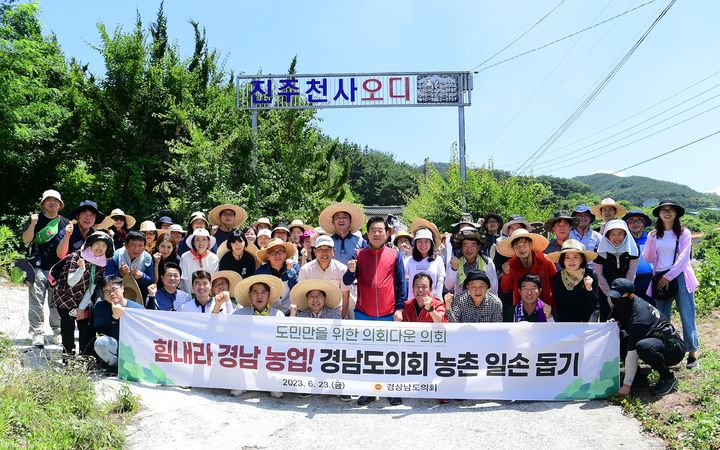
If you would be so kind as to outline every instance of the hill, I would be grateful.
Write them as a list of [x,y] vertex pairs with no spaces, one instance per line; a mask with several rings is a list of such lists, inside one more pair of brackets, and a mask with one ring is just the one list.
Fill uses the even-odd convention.
[[602,197],[611,197],[617,200],[622,199],[637,205],[642,205],[646,202],[670,198],[690,208],[720,207],[720,196],[713,194],[700,193],[684,185],[640,176],[620,177],[609,174],[598,173],[594,175],[573,177],[572,180],[587,184],[594,192]]

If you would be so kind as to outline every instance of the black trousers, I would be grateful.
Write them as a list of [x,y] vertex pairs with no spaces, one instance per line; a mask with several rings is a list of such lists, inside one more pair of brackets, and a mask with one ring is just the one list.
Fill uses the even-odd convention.
[[92,308],[90,308],[90,316],[86,319],[77,321],[69,315],[70,310],[58,307],[58,311],[61,319],[61,336],[64,353],[71,354],[75,354],[75,346],[74,333],[76,325],[79,331],[79,354],[86,355],[95,356],[94,348],[95,336],[94,319],[92,313]]
[[680,339],[675,339],[668,341],[664,341],[653,337],[643,339],[637,342],[636,349],[639,359],[646,363],[659,373],[661,379],[671,378],[672,374],[668,367],[678,364],[682,360],[685,354],[685,347],[683,343]]

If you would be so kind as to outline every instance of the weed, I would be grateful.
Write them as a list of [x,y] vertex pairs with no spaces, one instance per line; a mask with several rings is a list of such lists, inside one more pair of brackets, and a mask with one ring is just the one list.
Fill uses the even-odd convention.
[[139,409],[140,403],[140,396],[133,394],[127,385],[122,385],[115,399],[108,403],[107,407],[109,412],[117,414],[134,413]]

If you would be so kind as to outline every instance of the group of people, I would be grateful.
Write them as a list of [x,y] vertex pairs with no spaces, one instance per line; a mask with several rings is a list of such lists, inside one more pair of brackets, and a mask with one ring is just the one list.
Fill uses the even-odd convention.
[[[275,223],[261,217],[248,226],[246,211],[238,205],[220,204],[207,213],[194,212],[185,227],[166,216],[141,222],[137,232],[135,218],[116,208],[106,216],[91,199],[81,202],[66,219],[59,212],[65,207],[59,191],[47,190],[40,199],[40,213],[32,214],[22,238],[32,248],[27,282],[29,286],[29,324],[34,346],[43,347],[43,302],[50,302],[50,327],[66,353],[75,354],[74,331],[79,330],[79,354],[96,356],[108,366],[116,366],[120,320],[126,308],[219,314],[417,322],[578,322],[617,321],[621,330],[626,371],[622,395],[645,380],[636,370],[639,358],[658,371],[662,377],[653,392],[661,396],[674,389],[676,381],[668,367],[679,363],[688,352],[686,367],[697,368],[699,343],[693,293],[698,283],[690,263],[691,232],[682,225],[683,207],[667,199],[653,210],[655,224],[642,210],[630,210],[609,198],[592,208],[581,204],[571,213],[560,211],[546,221],[541,231],[518,215],[505,220],[492,212],[476,222],[467,213],[445,234],[427,219],[416,218],[403,230],[397,221],[378,216],[369,218],[355,204],[340,202],[329,205],[318,217],[318,228],[297,220]],[[672,302],[676,301],[683,327],[682,339],[670,324]],[[360,396],[358,405],[370,404],[376,397]],[[403,403],[399,397],[388,399],[392,405]]]

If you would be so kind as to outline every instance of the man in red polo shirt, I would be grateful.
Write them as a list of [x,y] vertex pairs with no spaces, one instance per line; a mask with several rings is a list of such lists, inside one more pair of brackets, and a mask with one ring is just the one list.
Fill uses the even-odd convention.
[[402,314],[403,322],[430,322],[434,323],[447,322],[445,315],[445,306],[444,302],[432,296],[432,279],[430,275],[423,272],[418,272],[413,279],[413,294],[414,298],[405,302],[405,306]]

